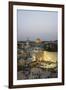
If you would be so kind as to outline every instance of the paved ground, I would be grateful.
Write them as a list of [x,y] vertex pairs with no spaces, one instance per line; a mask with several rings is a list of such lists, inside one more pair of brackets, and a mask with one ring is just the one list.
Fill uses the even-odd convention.
[[40,68],[34,67],[36,68],[31,68],[31,70],[30,71],[26,71],[22,72],[24,71],[19,71],[17,74],[17,78],[18,80],[25,79],[36,79],[49,78],[56,78],[57,77],[57,73],[53,73],[49,71],[45,70],[44,70]]

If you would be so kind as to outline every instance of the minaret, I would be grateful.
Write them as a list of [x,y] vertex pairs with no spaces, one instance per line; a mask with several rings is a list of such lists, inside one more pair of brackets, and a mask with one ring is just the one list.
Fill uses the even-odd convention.
[[30,45],[29,44],[29,40],[30,42],[29,38],[27,38],[26,43],[26,45],[27,49]]

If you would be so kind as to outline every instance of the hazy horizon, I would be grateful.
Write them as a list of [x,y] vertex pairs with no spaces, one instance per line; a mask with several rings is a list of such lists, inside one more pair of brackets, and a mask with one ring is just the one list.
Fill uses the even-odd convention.
[[58,12],[54,11],[46,11],[32,10],[22,10],[18,9],[17,12],[17,41],[25,41],[29,38],[30,41],[34,41],[38,38],[39,38],[43,41],[52,41],[57,40],[58,36]]

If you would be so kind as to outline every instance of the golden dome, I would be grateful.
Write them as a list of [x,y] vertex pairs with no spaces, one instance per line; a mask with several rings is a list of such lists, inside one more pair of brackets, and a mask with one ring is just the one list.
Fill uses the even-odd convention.
[[41,43],[41,42],[40,38],[37,38],[35,42],[37,43]]

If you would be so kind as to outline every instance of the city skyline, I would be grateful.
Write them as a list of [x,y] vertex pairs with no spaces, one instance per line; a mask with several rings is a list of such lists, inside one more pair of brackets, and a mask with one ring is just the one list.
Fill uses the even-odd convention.
[[57,32],[58,34],[58,13],[55,11],[46,11],[32,10],[22,10],[18,9],[17,12],[17,41],[25,41],[29,38],[30,41],[34,41],[38,38],[39,38],[43,41],[50,41],[53,40],[51,41],[57,40],[58,36]]

